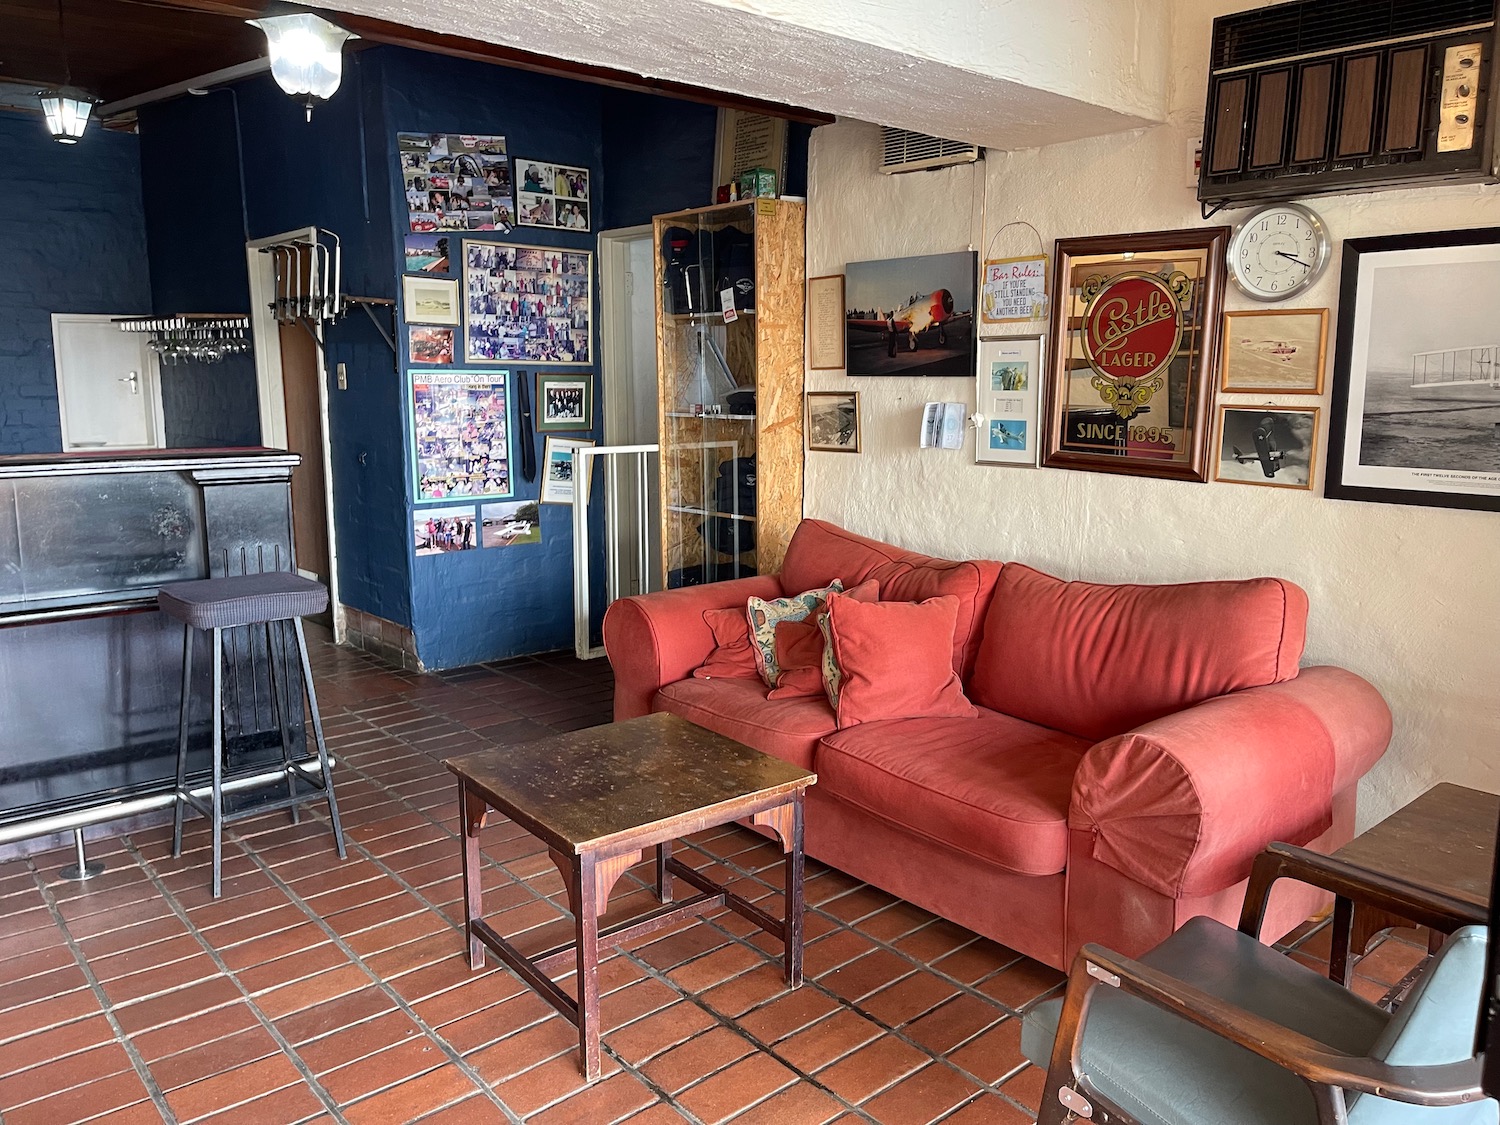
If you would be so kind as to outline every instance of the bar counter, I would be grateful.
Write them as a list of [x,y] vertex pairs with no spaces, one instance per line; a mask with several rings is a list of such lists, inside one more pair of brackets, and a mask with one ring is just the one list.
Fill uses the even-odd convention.
[[[290,569],[292,542],[290,480],[298,455],[269,449],[140,451],[0,457],[0,844],[170,805],[178,728],[184,636],[182,627],[156,611],[156,591],[163,584],[212,576]],[[233,689],[225,726],[231,760],[244,767],[279,760],[278,725],[265,668],[264,638],[237,629],[226,634],[226,674]],[[201,748],[190,760],[191,773],[207,772],[209,713],[205,704],[194,717],[193,734]],[[203,683],[195,687],[196,699],[207,699],[208,667],[201,667]],[[290,714],[295,732],[301,730],[300,714]]]

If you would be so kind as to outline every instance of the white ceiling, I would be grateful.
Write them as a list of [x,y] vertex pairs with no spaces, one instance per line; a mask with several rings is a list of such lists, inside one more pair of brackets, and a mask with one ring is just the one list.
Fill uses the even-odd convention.
[[337,0],[337,9],[571,60],[908,129],[1000,149],[1019,149],[1143,127],[1165,119],[1170,21],[1168,0],[564,0],[543,6],[483,0]]

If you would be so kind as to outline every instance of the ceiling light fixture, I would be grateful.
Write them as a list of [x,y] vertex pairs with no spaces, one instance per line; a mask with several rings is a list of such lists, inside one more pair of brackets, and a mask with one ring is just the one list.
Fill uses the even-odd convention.
[[359,37],[312,13],[301,12],[267,17],[246,22],[261,29],[267,35],[272,74],[278,85],[289,95],[304,102],[309,121],[316,100],[326,100],[339,88],[342,70],[342,46],[346,40]]
[[75,144],[83,137],[96,100],[76,90],[40,91],[38,96],[49,133],[59,142],[65,144]]

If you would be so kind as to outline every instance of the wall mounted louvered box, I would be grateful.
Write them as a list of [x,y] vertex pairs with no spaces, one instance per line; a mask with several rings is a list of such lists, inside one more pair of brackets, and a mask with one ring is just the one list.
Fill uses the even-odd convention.
[[909,130],[882,126],[883,139],[880,172],[891,174],[933,169],[974,162],[981,158],[982,151],[978,146],[944,139]]
[[1500,84],[1494,81],[1496,0],[1297,0],[1215,19],[1198,198],[1205,203],[1231,203],[1446,182],[1491,182],[1496,179],[1494,129]]

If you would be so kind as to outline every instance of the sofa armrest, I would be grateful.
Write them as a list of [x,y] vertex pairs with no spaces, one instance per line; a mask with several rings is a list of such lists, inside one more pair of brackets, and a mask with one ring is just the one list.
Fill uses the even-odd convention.
[[1334,667],[1305,668],[1294,680],[1220,696],[1097,744],[1087,752],[1074,778],[1069,827],[1092,833],[1092,857],[1157,892],[1176,898],[1217,893],[1247,877],[1257,855],[1274,839],[1304,845],[1331,827],[1333,795],[1357,781],[1384,752],[1393,731],[1389,708],[1374,687],[1353,673]]
[[611,604],[603,620],[604,645],[615,676],[614,715],[616,722],[650,713],[652,700],[660,687],[684,679],[707,659],[715,644],[712,633],[702,616],[705,610],[745,606],[750,597],[778,598],[782,593],[778,578],[767,575],[688,587],[623,598]]

